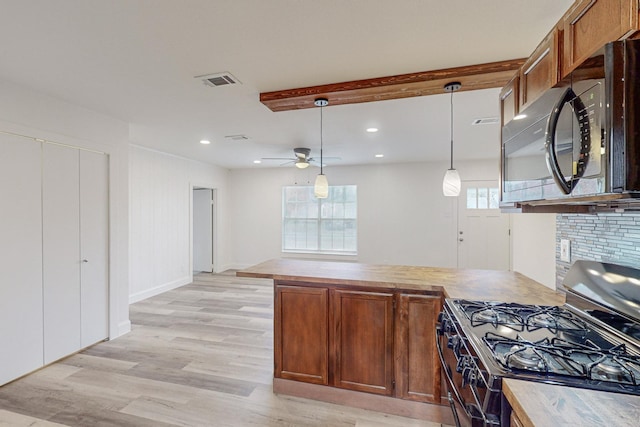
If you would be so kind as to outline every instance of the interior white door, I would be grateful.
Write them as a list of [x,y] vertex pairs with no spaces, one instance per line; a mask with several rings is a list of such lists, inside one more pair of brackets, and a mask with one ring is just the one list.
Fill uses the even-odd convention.
[[74,352],[81,348],[80,327],[80,267],[79,204],[79,150],[68,147],[51,144],[43,144],[42,181],[43,266],[44,314],[44,363],[49,363]]
[[498,207],[499,195],[497,181],[464,181],[462,185],[461,193],[458,199],[458,268],[465,268],[503,270],[510,270],[510,228],[509,214],[502,214]]
[[80,324],[81,328],[81,349],[108,338],[108,292],[109,288],[108,255],[109,246],[108,237],[108,160],[107,155],[80,150],[80,179],[79,183],[80,195],[80,251],[81,255],[80,280],[81,312]]
[[42,262],[41,183],[41,143],[29,139],[0,134],[0,197],[2,201],[0,214],[0,386],[43,365]]
[[193,189],[193,270],[197,272],[213,272],[213,189]]

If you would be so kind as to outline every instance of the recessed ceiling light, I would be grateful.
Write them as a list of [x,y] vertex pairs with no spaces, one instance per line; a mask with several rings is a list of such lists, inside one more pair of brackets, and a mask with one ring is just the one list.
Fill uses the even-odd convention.
[[528,116],[525,114],[519,114],[514,117],[513,116],[513,120],[520,120],[525,118]]
[[253,163],[256,164],[261,164],[261,160],[254,160]]
[[208,140],[201,140],[200,143],[206,145],[210,144],[210,141]]
[[376,154],[375,157],[378,158],[383,158],[384,156],[384,154]]
[[373,127],[371,127],[366,129],[366,132],[373,133],[380,131],[378,130],[380,129]]

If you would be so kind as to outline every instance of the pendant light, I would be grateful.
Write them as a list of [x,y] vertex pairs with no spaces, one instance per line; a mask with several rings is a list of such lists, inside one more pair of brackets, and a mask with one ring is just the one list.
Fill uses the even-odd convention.
[[328,198],[329,187],[328,182],[326,177],[323,173],[323,107],[328,106],[328,100],[325,98],[318,98],[313,102],[316,106],[320,107],[320,144],[321,142],[320,151],[320,164],[321,170],[319,175],[317,176],[314,187],[314,194],[316,198]]
[[451,134],[450,148],[451,152],[450,157],[450,167],[445,174],[442,187],[444,196],[450,196],[452,197],[459,196],[461,187],[461,180],[458,171],[453,166],[453,92],[458,90],[462,87],[460,82],[452,82],[445,85],[444,90],[451,93],[451,105],[450,110],[451,114],[450,121],[450,136]]

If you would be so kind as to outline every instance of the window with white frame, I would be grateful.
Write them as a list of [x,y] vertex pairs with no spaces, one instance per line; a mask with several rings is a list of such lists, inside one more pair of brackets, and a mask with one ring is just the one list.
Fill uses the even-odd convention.
[[467,188],[466,197],[466,205],[467,209],[499,209],[499,189],[496,187],[491,188],[475,187]]
[[329,186],[329,196],[325,199],[319,199],[314,196],[313,186],[289,186],[283,187],[282,252],[325,253],[351,255],[357,254],[357,185]]

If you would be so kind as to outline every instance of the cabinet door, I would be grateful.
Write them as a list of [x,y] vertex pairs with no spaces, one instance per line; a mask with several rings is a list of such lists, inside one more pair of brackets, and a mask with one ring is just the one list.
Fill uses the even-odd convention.
[[80,155],[80,249],[82,262],[80,271],[81,277],[81,349],[105,339],[108,335],[108,185],[108,160],[106,155],[82,150]]
[[529,58],[523,65],[521,69],[520,82],[520,112],[524,110],[533,102],[548,89],[552,87],[558,83],[559,79],[558,48],[558,30],[554,29],[540,44]]
[[638,0],[579,0],[572,10],[565,17],[563,26],[564,30],[564,37],[562,61],[562,77],[564,77],[599,49],[606,43],[620,39],[638,30]]
[[437,355],[435,327],[437,318],[442,306],[440,297],[433,296],[401,294],[399,298],[399,303],[396,321],[396,376],[397,396],[401,398],[423,402],[440,403],[441,396],[440,389],[441,384],[440,363]]
[[518,96],[519,84],[519,77],[517,73],[503,88],[500,93],[501,123],[503,126],[512,120],[519,112],[519,100]]
[[332,341],[332,355],[334,370],[334,386],[390,396],[393,392],[393,294],[335,290],[332,300],[333,308],[332,331],[334,335]]
[[42,366],[43,362],[42,265],[41,174],[41,144],[31,139],[0,134],[0,197],[2,201],[0,214],[0,386]]
[[47,364],[81,349],[80,324],[80,257],[79,244],[80,240],[79,225],[79,150],[68,147],[50,144],[43,144],[43,178],[42,183],[43,199],[43,261],[44,319],[44,359]]
[[277,285],[275,295],[274,322],[275,327],[274,336],[274,377],[279,378],[301,381],[317,384],[328,385],[328,289],[296,286]]

